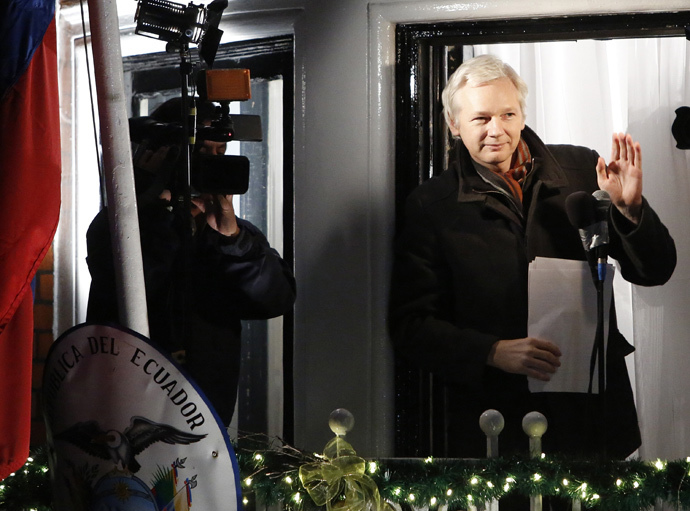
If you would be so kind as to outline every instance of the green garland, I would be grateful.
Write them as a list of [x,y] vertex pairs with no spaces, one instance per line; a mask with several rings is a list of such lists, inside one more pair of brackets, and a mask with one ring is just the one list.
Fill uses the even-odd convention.
[[[453,459],[380,459],[367,461],[367,475],[374,480],[384,500],[407,507],[429,507],[433,509],[447,504],[450,511],[462,509],[511,494],[530,496],[560,497],[580,500],[586,507],[609,511],[642,511],[662,500],[683,508],[690,506],[690,460],[648,462],[639,460],[623,461],[582,461],[552,457],[537,459],[516,457],[485,460]],[[299,511],[314,507],[298,475],[299,468],[303,463],[327,462],[319,456],[298,451],[288,446],[277,449],[252,451],[238,448],[236,452],[241,475],[243,495],[246,503],[254,499],[268,505],[282,502],[288,510]]]
[[[529,459],[516,457],[484,460],[438,459],[390,459],[366,460],[366,474],[376,482],[382,498],[391,503],[401,504],[403,508],[428,506],[432,509],[445,504],[452,511],[510,494],[556,496],[581,500],[586,507],[609,511],[642,511],[662,500],[681,508],[690,508],[690,459],[674,461],[580,461],[548,457]],[[282,502],[289,511],[304,511],[316,508],[299,478],[299,467],[306,463],[327,463],[321,455],[308,453],[283,444],[274,447],[266,443],[261,446],[255,440],[250,447],[242,441],[235,448],[239,467],[244,501],[248,504],[254,499],[268,505]],[[32,450],[31,458],[23,468],[0,483],[0,511],[50,511],[51,505],[47,447]]]
[[31,454],[24,466],[19,470],[0,482],[0,510],[5,511],[50,511],[52,498],[48,468],[48,452],[47,447],[43,446],[32,450]]

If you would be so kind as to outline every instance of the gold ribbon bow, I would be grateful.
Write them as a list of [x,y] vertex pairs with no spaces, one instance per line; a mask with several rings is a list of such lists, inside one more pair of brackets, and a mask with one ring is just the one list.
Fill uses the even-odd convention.
[[365,474],[366,463],[364,459],[357,456],[353,448],[342,438],[337,436],[328,442],[324,450],[324,461],[305,464],[300,467],[299,476],[302,484],[316,505],[321,506],[325,505],[328,511],[383,511],[380,495],[377,487],[373,479]]

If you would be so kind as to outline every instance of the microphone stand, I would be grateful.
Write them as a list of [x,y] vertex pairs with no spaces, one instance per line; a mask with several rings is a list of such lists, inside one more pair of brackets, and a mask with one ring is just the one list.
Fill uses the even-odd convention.
[[[598,387],[599,399],[596,403],[600,417],[597,421],[601,456],[605,459],[607,451],[607,444],[605,432],[607,407],[606,400],[606,380],[605,325],[605,289],[607,262],[608,226],[606,220],[608,216],[608,206],[604,197],[598,198],[589,195],[583,191],[577,191],[567,197],[565,203],[565,209],[571,224],[578,229],[597,293],[597,326],[590,361],[590,369],[588,395],[592,396],[595,367],[598,360]],[[586,413],[590,413],[589,405],[596,401],[592,397],[588,400]]]
[[597,367],[598,391],[600,397],[599,402],[599,411],[598,429],[600,448],[600,454],[602,458],[606,458],[607,451],[606,428],[605,429],[607,408],[606,399],[606,367],[605,344],[605,303],[606,257],[599,257],[597,260],[597,277],[595,284],[597,295],[597,325],[590,367],[590,378],[589,391],[591,395],[592,390],[593,374],[594,364],[598,362]]

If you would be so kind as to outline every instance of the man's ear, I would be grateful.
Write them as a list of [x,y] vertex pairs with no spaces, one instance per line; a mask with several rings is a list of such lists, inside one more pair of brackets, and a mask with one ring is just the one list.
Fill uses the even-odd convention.
[[456,121],[453,119],[449,119],[447,124],[450,131],[453,137],[458,138],[460,138],[460,131],[456,125]]

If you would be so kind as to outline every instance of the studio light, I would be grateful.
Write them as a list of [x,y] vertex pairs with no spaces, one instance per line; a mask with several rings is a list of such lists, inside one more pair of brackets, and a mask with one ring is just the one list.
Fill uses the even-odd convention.
[[186,5],[165,0],[139,0],[135,15],[136,27],[134,33],[168,42],[170,46],[167,51],[175,51],[190,44],[199,44],[200,55],[210,68],[213,62],[222,33],[218,28],[221,19],[222,13],[228,4],[228,0],[215,0],[206,7],[190,3]]
[[205,31],[206,13],[204,6],[196,6],[191,3],[187,6],[163,0],[139,0],[135,16],[136,26],[135,33],[141,35],[158,39],[169,42],[190,43],[199,44]]

